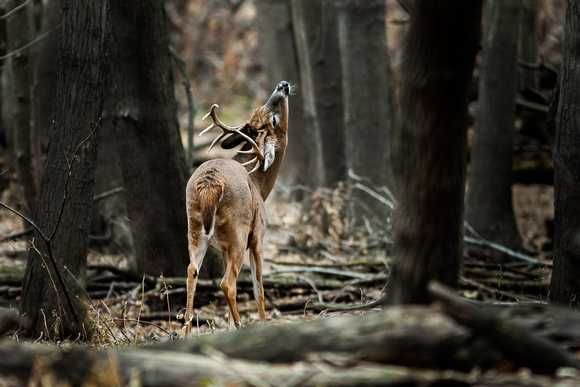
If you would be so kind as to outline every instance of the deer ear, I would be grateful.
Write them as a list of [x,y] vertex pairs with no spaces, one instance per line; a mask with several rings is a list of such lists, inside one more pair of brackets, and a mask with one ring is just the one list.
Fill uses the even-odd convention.
[[[222,141],[221,146],[224,149],[230,149],[234,148],[242,143],[247,141],[242,135],[237,133],[232,134]],[[240,131],[249,136],[250,133],[249,128],[249,124],[246,123]]]
[[263,165],[263,171],[265,172],[273,163],[275,159],[275,157],[276,141],[274,137],[267,137],[264,144],[263,152],[264,156]]

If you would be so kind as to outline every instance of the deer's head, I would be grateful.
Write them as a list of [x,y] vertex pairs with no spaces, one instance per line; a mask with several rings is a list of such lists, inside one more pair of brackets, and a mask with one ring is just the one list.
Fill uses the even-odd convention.
[[[253,147],[249,140],[250,138],[262,153],[264,162],[261,170],[265,171],[271,166],[275,158],[276,150],[279,145],[286,145],[285,140],[288,128],[288,97],[293,89],[287,81],[281,81],[272,94],[266,104],[256,109],[248,121],[236,128],[237,132],[232,132],[221,144],[222,148],[227,149],[233,148],[244,142],[248,142]],[[284,144],[279,144],[280,139],[284,138]]]

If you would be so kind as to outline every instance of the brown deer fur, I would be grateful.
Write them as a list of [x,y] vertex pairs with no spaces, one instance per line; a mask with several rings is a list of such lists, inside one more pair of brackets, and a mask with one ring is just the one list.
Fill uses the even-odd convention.
[[241,152],[230,160],[217,159],[205,162],[197,169],[188,182],[186,191],[190,264],[188,268],[186,319],[185,332],[186,336],[190,333],[193,316],[193,303],[197,280],[205,253],[210,244],[221,250],[225,272],[221,285],[229,310],[229,325],[237,327],[241,325],[236,299],[236,281],[245,257],[248,253],[259,317],[262,322],[266,321],[262,280],[262,246],[267,220],[264,201],[272,190],[284,157],[287,140],[289,83],[282,81],[278,85],[266,104],[254,111],[250,120],[236,128],[230,128],[220,122],[215,114],[215,104],[209,114],[215,122],[206,130],[218,126],[225,132],[215,140],[228,136],[221,145],[225,148],[230,148],[246,140]]

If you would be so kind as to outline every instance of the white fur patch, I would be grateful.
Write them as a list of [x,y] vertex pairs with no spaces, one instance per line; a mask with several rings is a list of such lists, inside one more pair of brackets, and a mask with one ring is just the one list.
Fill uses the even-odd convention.
[[269,137],[266,141],[264,145],[264,154],[263,171],[265,172],[271,166],[275,159],[275,140]]

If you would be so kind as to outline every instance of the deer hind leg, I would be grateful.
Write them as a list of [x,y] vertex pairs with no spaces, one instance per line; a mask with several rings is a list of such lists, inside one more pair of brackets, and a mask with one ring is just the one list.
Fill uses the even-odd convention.
[[201,232],[201,224],[190,219],[189,240],[189,251],[190,263],[188,267],[186,287],[187,291],[187,298],[185,318],[185,334],[186,338],[190,334],[193,321],[193,311],[194,295],[198,279],[199,273],[206,251],[210,244],[211,237]]
[[236,299],[237,293],[237,287],[236,282],[243,263],[243,260],[245,252],[243,248],[238,248],[243,244],[237,244],[237,245],[226,250],[222,250],[222,256],[225,272],[221,282],[221,288],[227,302],[229,310],[228,324],[230,329],[242,327]]
[[251,257],[250,258],[250,267],[252,276],[254,296],[255,298],[258,310],[260,321],[264,323],[266,322],[266,316],[264,302],[264,291],[262,279],[262,264],[263,260],[262,251],[262,238],[255,241],[251,241],[250,246]]

